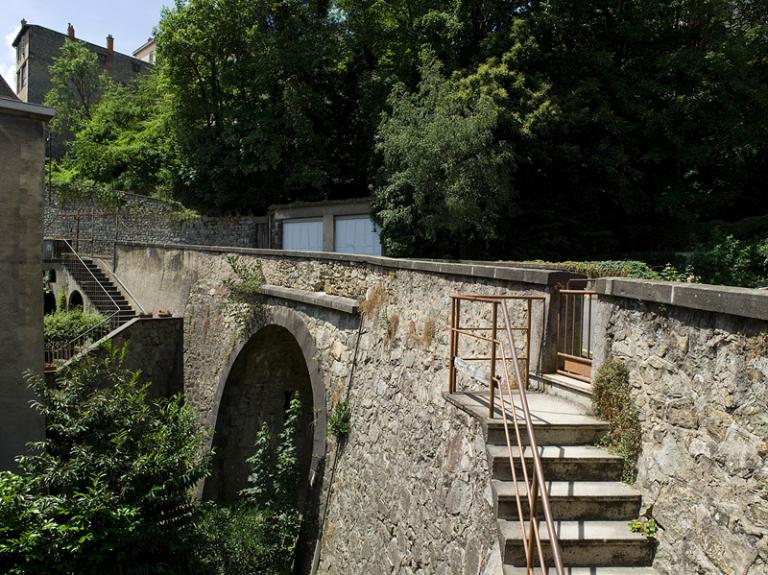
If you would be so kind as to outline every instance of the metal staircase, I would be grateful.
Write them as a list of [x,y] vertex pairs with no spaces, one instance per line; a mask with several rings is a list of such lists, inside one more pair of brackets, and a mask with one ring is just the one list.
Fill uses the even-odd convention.
[[[451,327],[451,376],[447,400],[480,421],[485,435],[505,575],[657,575],[652,567],[653,541],[629,529],[629,520],[637,519],[641,503],[641,493],[621,481],[624,460],[595,445],[608,428],[607,423],[587,414],[582,406],[548,394],[529,392],[519,369],[527,364],[518,358],[513,331],[530,332],[530,298],[528,304],[527,327],[512,327],[508,307],[513,300],[526,298],[456,295],[454,299]],[[459,370],[470,380],[490,382],[487,391],[460,391]],[[493,305],[491,313],[483,314],[472,308],[461,318],[462,309],[483,303]],[[477,326],[477,319],[491,316],[491,325]],[[476,366],[486,361],[490,362],[486,371]],[[500,316],[502,325],[495,325]]]

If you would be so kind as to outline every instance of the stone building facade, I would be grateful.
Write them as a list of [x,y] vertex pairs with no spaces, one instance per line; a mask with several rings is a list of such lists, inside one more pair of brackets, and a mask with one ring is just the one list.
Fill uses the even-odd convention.
[[[21,20],[21,27],[12,44],[17,53],[16,74],[16,94],[23,101],[35,104],[42,104],[51,86],[49,68],[55,58],[59,56],[61,47],[67,39],[76,39],[74,27],[70,24],[66,34]],[[87,42],[83,42],[88,49],[97,54],[99,64],[106,73],[118,82],[128,82],[142,72],[152,67],[149,63],[114,50],[114,39],[110,34],[106,39],[106,47]]]
[[0,156],[3,164],[0,173],[0,229],[4,230],[0,244],[0,332],[0,469],[14,468],[14,457],[24,453],[27,442],[42,439],[44,421],[28,404],[34,397],[24,383],[22,375],[27,370],[42,374],[43,364],[43,346],[42,236],[41,232],[45,125],[54,113],[49,109],[20,102],[9,92],[4,82],[0,81]]

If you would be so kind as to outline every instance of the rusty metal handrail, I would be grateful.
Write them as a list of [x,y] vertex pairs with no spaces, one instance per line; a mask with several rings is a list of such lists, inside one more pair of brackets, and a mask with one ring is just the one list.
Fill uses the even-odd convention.
[[[458,336],[463,335],[492,344],[491,358],[492,366],[489,379],[490,397],[490,413],[492,417],[495,402],[493,390],[498,384],[500,408],[517,508],[520,527],[526,560],[526,574],[531,575],[534,570],[534,543],[542,574],[548,574],[537,518],[537,503],[540,496],[551,547],[554,567],[558,575],[564,575],[561,550],[553,518],[526,393],[527,380],[522,377],[512,327],[506,301],[512,299],[529,299],[527,319],[528,326],[526,334],[529,338],[531,321],[530,298],[516,296],[473,296],[465,294],[452,295],[451,358],[449,392],[455,391],[455,367],[453,363],[458,351]],[[482,329],[493,329],[493,338],[481,336],[468,331],[463,331],[460,325],[460,300],[492,303],[492,327]],[[505,402],[505,391],[502,382],[506,384],[522,474],[525,485],[525,492],[529,505],[528,534],[525,528],[525,517],[515,463],[515,458]],[[525,446],[520,429],[508,365],[511,360],[513,364],[515,381],[520,394],[520,402],[533,464],[533,477],[530,479],[525,459]],[[510,351],[508,355],[503,342],[496,337],[498,306],[502,307],[503,330],[506,334]],[[495,362],[501,360],[504,378],[495,376]],[[497,349],[501,357],[497,358]]]

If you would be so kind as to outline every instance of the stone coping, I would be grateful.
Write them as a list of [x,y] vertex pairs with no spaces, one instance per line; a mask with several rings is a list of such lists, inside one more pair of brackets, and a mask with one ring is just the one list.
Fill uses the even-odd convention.
[[509,264],[498,264],[491,262],[455,263],[439,260],[406,259],[331,252],[311,252],[248,248],[155,243],[122,241],[117,243],[118,248],[148,248],[219,253],[234,253],[257,256],[277,257],[285,259],[304,259],[348,263],[362,263],[387,268],[450,275],[455,275],[533,284],[545,286],[565,285],[568,280],[580,275],[556,269],[546,269],[526,267],[513,267]]
[[768,291],[746,288],[697,284],[680,283],[649,280],[618,278],[601,278],[596,281],[595,291],[602,295],[645,301],[674,306],[763,320],[768,320]]
[[20,116],[35,120],[47,122],[53,118],[55,111],[51,108],[34,104],[30,104],[19,100],[13,100],[0,97],[0,114]]
[[327,294],[323,292],[314,292],[281,286],[269,285],[265,285],[260,288],[260,294],[270,297],[293,301],[326,308],[350,314],[357,314],[359,310],[358,302],[350,298],[332,295]]

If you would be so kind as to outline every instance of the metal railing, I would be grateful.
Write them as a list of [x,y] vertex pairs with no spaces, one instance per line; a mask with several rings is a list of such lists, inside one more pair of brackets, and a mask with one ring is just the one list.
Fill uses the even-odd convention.
[[586,289],[559,289],[558,294],[558,308],[556,337],[557,355],[557,372],[589,383],[591,379],[592,356],[597,292]]
[[75,281],[83,290],[104,317],[101,322],[67,342],[45,342],[45,363],[51,364],[68,360],[82,348],[104,336],[121,325],[120,307],[67,240],[55,240],[55,258],[63,262]]
[[[489,417],[493,417],[495,402],[494,390],[498,387],[500,408],[519,521],[526,562],[526,574],[534,574],[536,559],[543,575],[549,573],[539,525],[537,507],[540,500],[548,534],[553,566],[558,575],[565,575],[559,539],[555,526],[527,397],[527,370],[530,354],[530,338],[532,302],[539,300],[543,303],[545,298],[526,296],[487,296],[464,294],[452,295],[451,339],[450,346],[449,393],[456,393],[456,372],[461,336],[469,337],[491,345],[490,357],[473,359],[487,359],[491,362],[488,374],[490,408]],[[491,325],[483,327],[461,326],[461,301],[487,303],[491,305]],[[508,306],[509,300],[527,300],[527,327],[512,327]],[[518,356],[513,331],[524,331],[526,335],[526,377],[520,371],[521,360]],[[518,458],[525,489],[522,493],[515,462]],[[498,337],[499,308],[501,311],[501,331],[506,337],[506,343]],[[521,429],[518,408],[522,413],[525,428]],[[477,331],[491,331],[492,336],[478,335]],[[524,497],[528,504],[528,515],[523,510]],[[502,365],[501,374],[496,373],[496,362]],[[473,377],[482,379],[482,375],[475,370]],[[526,460],[526,453],[530,454],[531,466]],[[519,393],[516,403],[514,389]],[[509,418],[507,402],[512,413]],[[510,362],[513,368],[511,375],[509,367]]]

